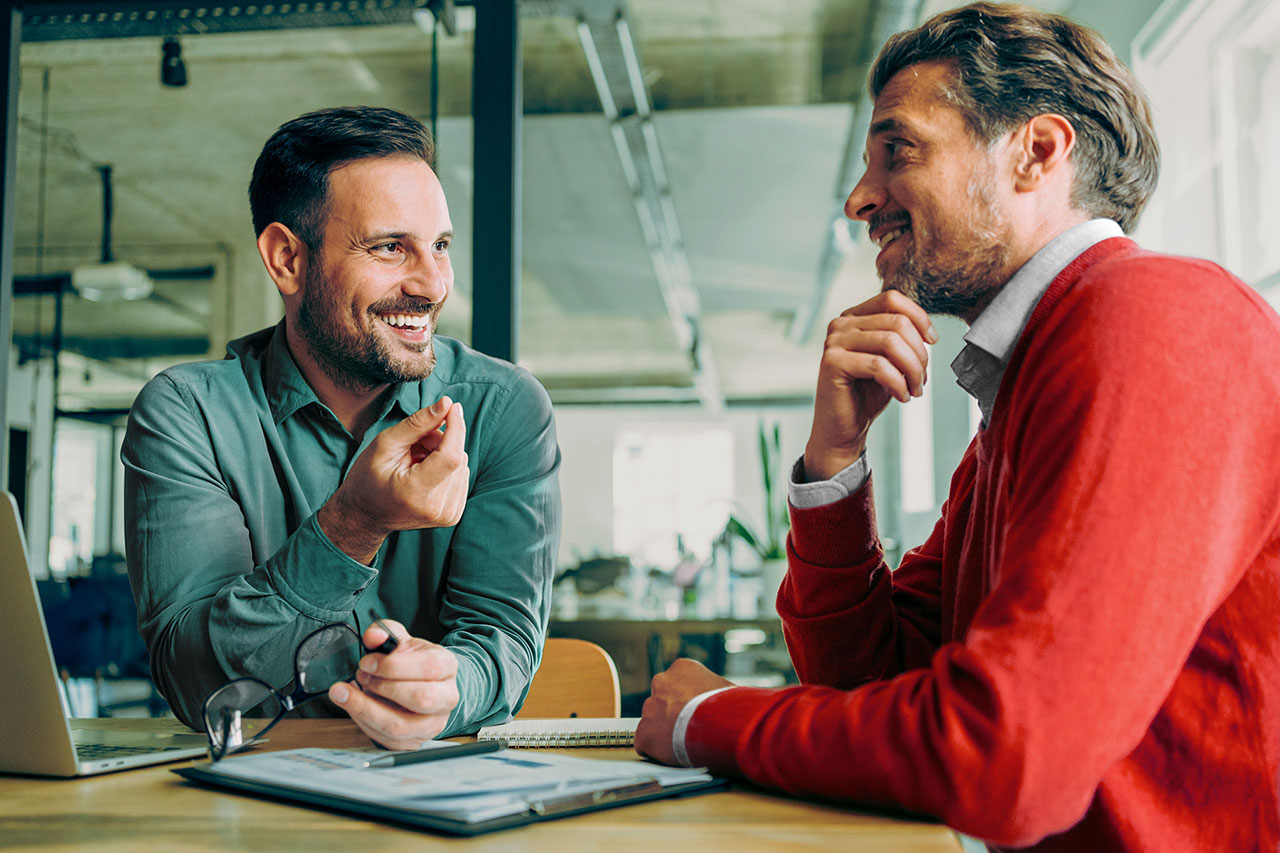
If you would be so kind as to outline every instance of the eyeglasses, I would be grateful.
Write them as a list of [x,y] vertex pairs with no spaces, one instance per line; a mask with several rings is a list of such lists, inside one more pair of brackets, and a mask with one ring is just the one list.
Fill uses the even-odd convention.
[[[255,677],[242,677],[229,682],[208,695],[203,707],[203,719],[210,746],[210,757],[215,761],[260,741],[270,729],[296,707],[327,692],[336,683],[353,681],[366,648],[355,628],[345,623],[331,623],[312,632],[301,641],[294,655],[294,690],[287,695]],[[385,630],[389,638],[371,652],[388,653],[399,645],[393,633],[371,612],[372,622]]]

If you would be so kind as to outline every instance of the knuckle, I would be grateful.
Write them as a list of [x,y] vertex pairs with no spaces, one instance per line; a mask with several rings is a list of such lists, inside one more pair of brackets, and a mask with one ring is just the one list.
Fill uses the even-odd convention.
[[407,721],[397,716],[392,718],[388,723],[384,725],[383,729],[391,738],[399,740],[406,739],[412,736],[411,728]]

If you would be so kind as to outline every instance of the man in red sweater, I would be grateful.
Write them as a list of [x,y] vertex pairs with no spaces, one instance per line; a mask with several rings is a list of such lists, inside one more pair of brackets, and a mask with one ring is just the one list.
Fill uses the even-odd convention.
[[[1280,319],[1252,290],[1212,263],[1147,253],[1127,238],[1156,182],[1159,156],[1145,97],[1098,35],[1061,17],[1023,7],[980,3],[943,13],[888,42],[873,68],[866,172],[846,202],[847,215],[867,223],[885,290],[831,322],[821,360],[811,437],[792,473],[790,563],[777,603],[801,686],[772,690],[737,687],[687,660],[656,676],[636,737],[638,751],[667,763],[702,765],[780,790],[930,814],[996,848],[1051,850],[1275,851],[1280,835]],[[921,394],[934,331],[929,313],[958,315],[969,324],[965,348],[952,366],[960,383],[978,402],[984,422],[961,461],[934,533],[889,572],[877,536],[864,446],[869,425],[888,404]]]

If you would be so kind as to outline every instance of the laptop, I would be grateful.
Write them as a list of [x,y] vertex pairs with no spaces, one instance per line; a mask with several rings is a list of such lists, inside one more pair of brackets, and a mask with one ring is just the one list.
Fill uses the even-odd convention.
[[36,586],[28,566],[25,541],[16,504],[11,493],[0,491],[0,718],[0,772],[65,777],[89,775],[202,756],[207,753],[207,740],[203,734],[171,734],[94,730],[64,714],[60,684]]

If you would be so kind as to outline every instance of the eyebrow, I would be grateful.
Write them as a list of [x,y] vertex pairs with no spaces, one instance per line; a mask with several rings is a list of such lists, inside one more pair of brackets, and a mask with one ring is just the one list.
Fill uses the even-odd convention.
[[[867,136],[869,141],[872,137],[884,134],[903,131],[906,127],[900,120],[891,117],[878,120],[869,127]],[[864,150],[862,157],[864,166],[869,165],[869,154]]]
[[[384,241],[399,241],[416,239],[416,235],[412,232],[400,231],[390,231],[386,232],[376,232],[370,235],[365,239],[370,243],[376,243]],[[432,243],[445,239],[453,240],[454,232],[451,230],[447,230],[440,233],[431,240]]]

